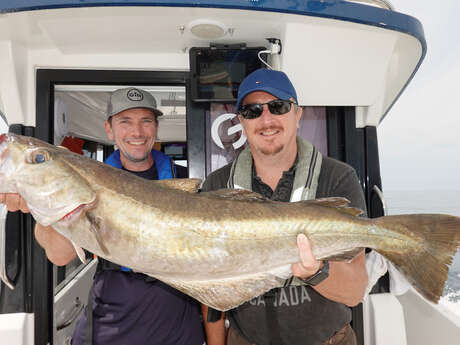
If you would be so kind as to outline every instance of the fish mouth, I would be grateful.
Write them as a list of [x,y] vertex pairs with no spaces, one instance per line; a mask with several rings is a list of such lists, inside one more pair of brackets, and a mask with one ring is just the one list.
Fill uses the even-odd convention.
[[7,134],[4,133],[0,135],[0,161],[2,161],[5,154],[7,150],[7,144],[8,138],[9,138]]
[[68,221],[72,221],[73,219],[78,218],[80,214],[84,211],[86,205],[88,204],[80,204],[80,205],[62,217],[60,220]]
[[[9,136],[4,133],[0,135],[0,174],[4,179],[7,169],[8,171],[7,162],[9,155],[9,150],[8,146]],[[6,181],[2,180],[2,184],[6,184]],[[0,188],[1,191],[4,188]]]
[[65,226],[69,226],[80,219],[87,211],[95,207],[96,203],[96,197],[88,203],[72,203],[72,205],[63,206],[51,209],[46,208],[34,207],[29,207],[31,213],[36,220],[38,222],[44,226],[48,226],[57,223],[59,223]]
[[0,133],[0,164],[4,164],[3,163],[8,155],[9,149],[9,142],[16,140],[14,134],[12,135],[6,133],[2,133],[1,135]]
[[63,221],[64,223],[68,224],[72,223],[77,220],[88,210],[94,207],[95,203],[94,199],[91,203],[81,204],[76,207],[72,210],[63,216],[59,221]]

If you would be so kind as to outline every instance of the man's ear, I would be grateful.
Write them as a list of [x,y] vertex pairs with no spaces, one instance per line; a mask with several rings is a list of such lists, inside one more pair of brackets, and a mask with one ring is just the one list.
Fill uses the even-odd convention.
[[300,126],[300,121],[302,117],[303,113],[303,108],[300,106],[296,105],[297,109],[296,110],[297,124],[297,128],[301,127]]
[[238,119],[240,124],[241,124],[243,130],[242,131],[243,134],[246,135],[245,130],[244,123],[244,119],[242,115],[238,114],[237,115]]
[[108,139],[113,141],[114,139],[113,130],[112,132],[112,127],[109,121],[105,121],[104,124],[105,129],[107,134]]

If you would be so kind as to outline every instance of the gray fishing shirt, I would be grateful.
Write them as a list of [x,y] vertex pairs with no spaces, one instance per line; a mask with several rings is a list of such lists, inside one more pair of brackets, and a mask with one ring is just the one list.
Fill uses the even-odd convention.
[[[276,290],[275,308],[279,326],[280,335],[283,345],[315,345],[320,344],[331,337],[336,331],[342,328],[351,321],[351,311],[347,306],[328,300],[309,286],[301,285],[292,285]],[[364,196],[355,171],[349,165],[331,158],[323,157],[316,190],[316,198],[331,197],[344,197],[351,201],[351,206],[366,210]],[[227,314],[231,323],[249,342],[260,345],[270,345],[270,334],[267,324],[267,310],[264,296],[260,296],[245,303]],[[273,200],[284,201],[289,201],[295,176],[295,166],[288,171],[284,173],[274,192],[260,180],[252,169],[252,189]],[[202,187],[202,191],[208,191],[226,188],[233,166],[229,164],[210,174],[205,181]]]

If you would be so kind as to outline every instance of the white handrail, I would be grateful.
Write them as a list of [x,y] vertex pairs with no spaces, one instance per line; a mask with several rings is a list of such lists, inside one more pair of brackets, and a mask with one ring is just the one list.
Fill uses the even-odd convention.
[[380,200],[382,204],[384,215],[384,216],[388,215],[388,211],[385,199],[384,198],[383,193],[377,185],[374,185],[373,188],[374,192],[376,193]]
[[0,206],[0,264],[0,277],[6,286],[13,290],[15,286],[8,278],[6,271],[6,225],[8,209],[7,209],[6,205],[2,204]]

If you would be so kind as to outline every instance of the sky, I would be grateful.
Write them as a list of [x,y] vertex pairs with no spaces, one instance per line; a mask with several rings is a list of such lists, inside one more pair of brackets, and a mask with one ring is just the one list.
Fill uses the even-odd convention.
[[460,95],[460,23],[456,17],[460,12],[460,0],[390,0],[396,10],[417,18],[423,25],[428,48],[425,59],[411,82],[378,128],[380,160],[383,190],[460,190],[460,107],[458,103]]

